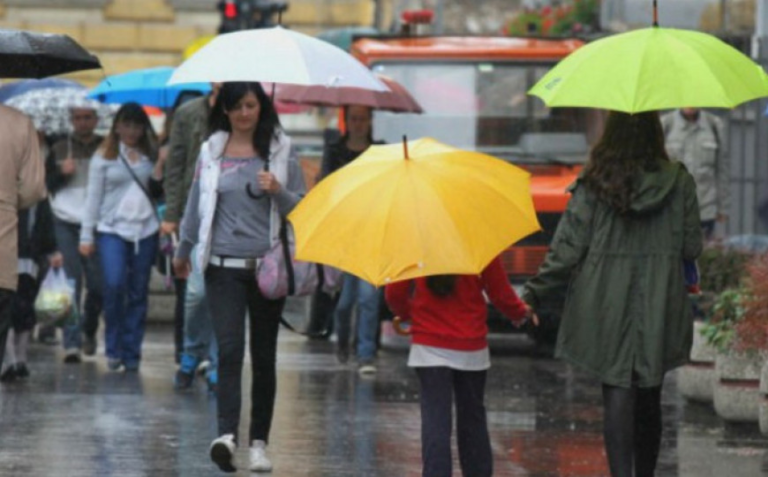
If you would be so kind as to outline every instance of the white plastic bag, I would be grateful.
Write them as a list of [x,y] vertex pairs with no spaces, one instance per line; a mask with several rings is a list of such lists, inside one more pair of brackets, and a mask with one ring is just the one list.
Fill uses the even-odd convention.
[[65,273],[62,268],[51,268],[47,273],[45,278],[40,288],[34,304],[35,311],[39,324],[43,326],[54,325],[63,320],[65,320],[71,315],[73,304],[74,289],[70,284]]

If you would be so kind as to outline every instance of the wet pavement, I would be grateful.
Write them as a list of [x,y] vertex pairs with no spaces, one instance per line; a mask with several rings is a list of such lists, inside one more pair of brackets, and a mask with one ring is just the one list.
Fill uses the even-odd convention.
[[[64,365],[61,349],[35,344],[30,351],[32,377],[26,381],[0,385],[0,477],[29,476],[178,476],[189,477],[221,475],[208,459],[208,445],[215,436],[215,400],[200,379],[189,393],[173,391],[172,329],[157,326],[149,329],[139,374],[108,372],[104,357],[90,358],[80,365]],[[278,398],[269,451],[276,476],[349,477],[378,476],[395,477],[420,475],[420,434],[417,380],[407,367],[404,343],[386,339],[387,346],[380,352],[376,377],[360,377],[352,366],[337,365],[331,342],[313,341],[281,329],[278,362]],[[559,361],[539,357],[526,336],[505,334],[491,339],[493,369],[489,370],[487,408],[497,476],[607,476],[601,433],[600,387],[590,378]],[[664,437],[657,477],[768,476],[768,441],[759,434],[756,426],[726,427],[707,406],[688,404],[677,394],[674,373],[669,376],[664,391]],[[246,437],[248,405],[244,405],[240,436]],[[245,465],[248,453],[242,448],[237,457]]]

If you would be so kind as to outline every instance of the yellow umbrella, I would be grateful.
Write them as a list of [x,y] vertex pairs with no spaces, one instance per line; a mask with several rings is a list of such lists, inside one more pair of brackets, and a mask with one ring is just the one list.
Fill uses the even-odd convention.
[[199,50],[206,45],[216,37],[215,35],[210,35],[204,36],[198,38],[187,45],[183,52],[182,57],[183,60],[186,60]]
[[356,160],[328,177],[310,191],[289,216],[296,236],[296,259],[327,264],[349,272],[377,286],[404,279],[439,274],[478,274],[496,256],[513,243],[540,229],[530,193],[530,175],[525,171],[501,160],[480,153],[465,151],[426,138],[408,143],[371,147]]

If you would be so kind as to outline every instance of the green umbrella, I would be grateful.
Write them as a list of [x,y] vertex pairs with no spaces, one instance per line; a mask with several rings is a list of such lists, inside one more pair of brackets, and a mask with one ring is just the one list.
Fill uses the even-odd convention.
[[550,107],[586,107],[622,111],[630,113],[686,107],[703,107],[732,108],[744,102],[768,96],[768,76],[762,68],[742,53],[713,36],[695,31],[664,28],[655,26],[609,37],[591,43],[577,50],[561,61],[528,92],[539,97]]

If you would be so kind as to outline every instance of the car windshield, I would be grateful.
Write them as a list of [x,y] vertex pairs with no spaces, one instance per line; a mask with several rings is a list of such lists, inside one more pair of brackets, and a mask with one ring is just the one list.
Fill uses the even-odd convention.
[[409,91],[424,109],[424,114],[397,114],[379,111],[374,114],[374,136],[387,142],[398,142],[404,134],[411,138],[432,137],[460,148],[480,151],[517,162],[550,162],[583,163],[590,145],[598,133],[601,115],[593,110],[570,108],[547,108],[540,99],[525,94],[553,65],[535,65],[516,63],[484,62],[444,62],[440,63],[408,62],[397,63],[387,62],[374,65],[374,71],[397,80]]

